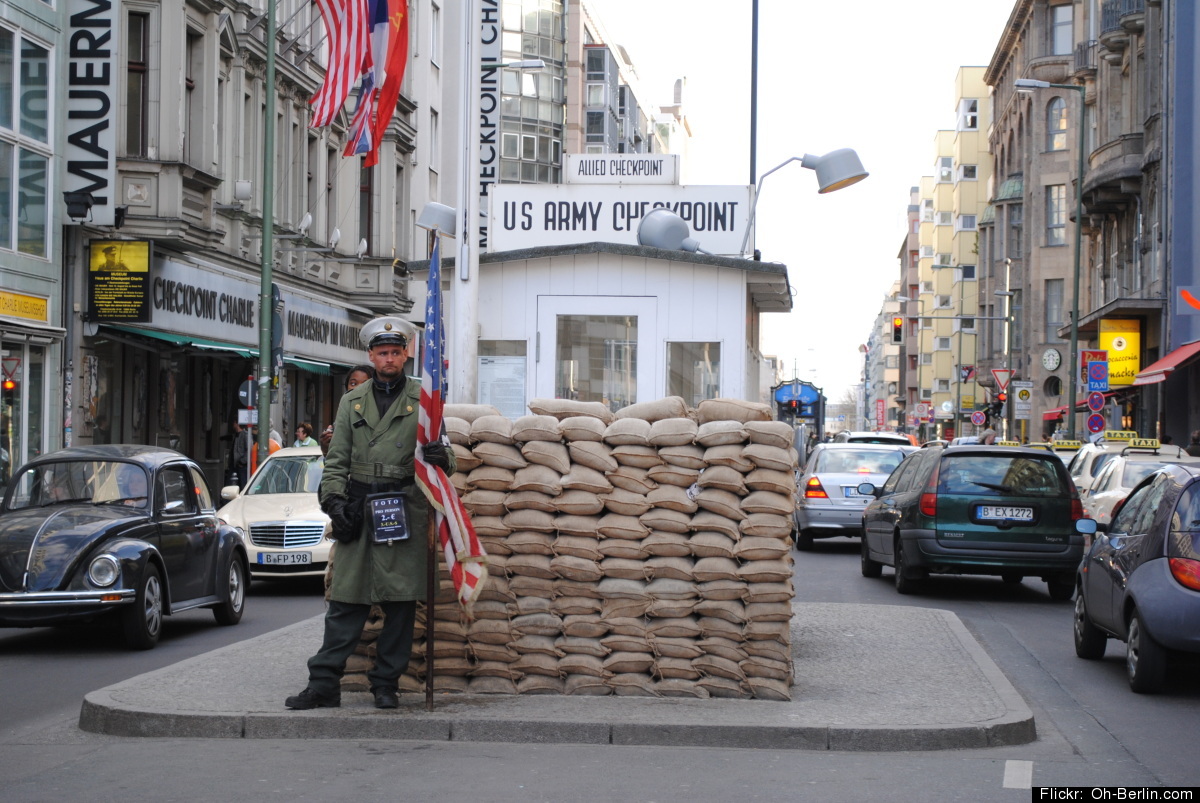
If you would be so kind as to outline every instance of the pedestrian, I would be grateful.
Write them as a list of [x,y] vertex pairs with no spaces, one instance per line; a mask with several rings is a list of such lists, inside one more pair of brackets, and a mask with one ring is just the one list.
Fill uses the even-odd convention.
[[[345,382],[345,391],[347,392],[364,383],[374,378],[375,370],[371,364],[360,364],[352,367],[346,377]],[[327,455],[334,429],[333,424],[329,424],[323,431],[319,439],[323,454]]]
[[997,436],[995,431],[990,426],[981,433],[980,439],[980,443],[990,445],[995,444],[996,438]]
[[[249,475],[253,477],[258,465],[258,446],[257,448],[259,430],[257,425],[251,425],[252,443],[249,450]],[[272,454],[280,449],[282,444],[274,435],[268,434],[268,454]]]
[[240,487],[244,487],[249,478],[248,469],[248,450],[245,430],[236,420],[233,424],[233,439],[230,458],[231,464],[231,484],[235,484]]
[[295,433],[296,439],[292,445],[295,447],[319,446],[317,440],[312,437],[313,428],[311,424],[307,422],[302,422],[297,425]]
[[[427,535],[430,507],[413,479],[421,386],[405,376],[404,369],[416,331],[410,322],[391,316],[374,319],[363,327],[360,335],[376,373],[374,379],[349,391],[340,401],[319,492],[322,509],[331,517],[333,537],[338,541],[332,573],[322,646],[307,662],[309,675],[307,688],[285,700],[286,707],[298,710],[341,706],[340,683],[347,659],[358,645],[372,605],[381,607],[385,619],[375,643],[376,658],[367,675],[376,708],[398,707],[398,682],[410,658],[417,601],[426,597]],[[424,447],[424,460],[452,474],[457,464],[444,440]],[[396,496],[402,498],[403,529],[386,520],[382,511]]]
[[1189,445],[1185,449],[1186,453],[1192,456],[1200,456],[1200,429],[1192,431],[1191,438]]

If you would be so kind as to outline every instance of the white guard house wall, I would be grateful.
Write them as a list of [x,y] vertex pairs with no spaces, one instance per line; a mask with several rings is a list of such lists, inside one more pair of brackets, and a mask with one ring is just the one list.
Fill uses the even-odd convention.
[[[566,352],[577,358],[582,344],[570,342],[580,318],[605,318],[608,326],[603,343],[604,367],[590,366],[594,372],[607,374],[604,398],[597,398],[594,384],[583,400],[602,400],[613,409],[670,395],[683,395],[690,405],[700,400],[677,393],[668,378],[670,354],[688,353],[686,386],[701,398],[722,397],[762,401],[760,373],[765,370],[758,344],[759,314],[792,309],[786,265],[610,243],[589,243],[488,253],[480,257],[479,294],[479,398],[471,401],[494,404],[508,416],[526,415],[529,399],[570,396],[573,383],[569,373],[578,360],[559,359]],[[449,259],[443,273],[444,288],[451,294],[460,283]],[[706,372],[704,358],[692,358],[694,353],[719,359],[714,373]],[[615,365],[627,368],[634,359],[633,369],[616,378],[607,377]],[[450,339],[462,335],[452,319],[445,324]],[[427,270],[427,265],[409,263],[413,271]],[[594,362],[601,351],[590,351]]]

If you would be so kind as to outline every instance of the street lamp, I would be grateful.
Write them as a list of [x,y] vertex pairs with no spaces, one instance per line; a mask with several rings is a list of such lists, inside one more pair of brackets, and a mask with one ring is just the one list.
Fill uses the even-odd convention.
[[800,161],[802,166],[814,170],[817,174],[820,195],[847,187],[860,181],[869,175],[863,166],[857,154],[853,149],[843,148],[828,153],[822,156],[814,156],[806,153],[801,157],[792,157],[763,174],[755,188],[755,192],[740,253],[745,254],[748,245],[763,181],[769,175],[794,161]]
[[1078,172],[1076,184],[1076,219],[1073,276],[1072,309],[1070,333],[1069,387],[1067,411],[1068,430],[1067,435],[1068,440],[1076,440],[1076,401],[1078,390],[1079,356],[1078,341],[1079,291],[1081,268],[1083,197],[1082,191],[1085,165],[1086,134],[1084,121],[1086,87],[1080,85],[1052,83],[1033,79],[1016,79],[1013,86],[1019,90],[1029,90],[1040,88],[1070,89],[1079,93],[1079,111],[1076,122],[1078,132]]

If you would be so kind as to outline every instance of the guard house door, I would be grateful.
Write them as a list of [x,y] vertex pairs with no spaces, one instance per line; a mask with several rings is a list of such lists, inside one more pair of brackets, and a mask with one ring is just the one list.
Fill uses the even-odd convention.
[[630,404],[656,398],[656,381],[660,368],[657,298],[637,296],[538,296],[533,398],[567,398],[582,401],[600,401],[614,411]]

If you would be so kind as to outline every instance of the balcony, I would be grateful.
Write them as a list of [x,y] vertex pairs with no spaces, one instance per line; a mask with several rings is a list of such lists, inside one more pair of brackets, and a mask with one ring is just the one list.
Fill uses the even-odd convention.
[[1125,49],[1129,42],[1129,32],[1121,24],[1123,6],[1132,0],[1104,0],[1101,7],[1101,31],[1099,41],[1102,46],[1113,54],[1119,53]]
[[1073,78],[1081,78],[1096,74],[1099,45],[1098,40],[1088,40],[1077,45],[1074,52],[1074,59]]
[[1132,33],[1141,33],[1145,27],[1145,0],[1120,0],[1119,23],[1126,30]]
[[1084,201],[1088,212],[1092,214],[1121,211],[1134,203],[1141,189],[1144,142],[1143,133],[1123,135],[1100,146],[1091,154],[1083,188]]

